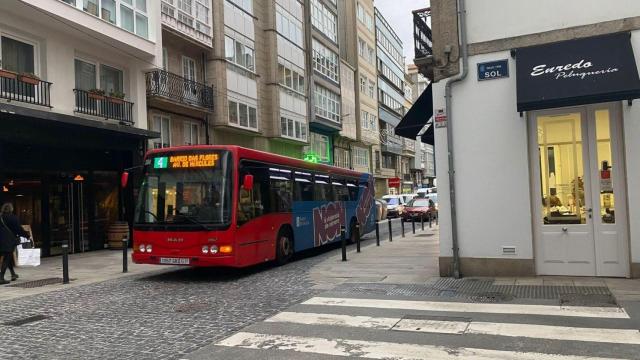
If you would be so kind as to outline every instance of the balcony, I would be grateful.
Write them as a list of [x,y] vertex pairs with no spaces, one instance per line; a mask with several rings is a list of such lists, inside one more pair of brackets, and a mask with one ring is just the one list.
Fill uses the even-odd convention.
[[433,55],[432,44],[432,32],[428,24],[427,20],[431,15],[431,8],[424,8],[426,9],[415,10],[413,11],[414,35],[414,41],[415,57],[416,59],[428,57]]
[[50,90],[52,83],[44,81],[34,77],[24,76],[5,70],[0,70],[0,98],[11,101],[15,101],[42,106],[51,107],[50,96]]
[[161,97],[171,101],[186,105],[198,107],[213,111],[214,101],[213,87],[191,80],[163,70],[158,69],[146,73],[146,88],[148,97]]
[[403,146],[402,141],[400,137],[393,134],[393,130],[384,129],[380,131],[381,150],[382,152],[391,153],[399,155],[402,155]]
[[75,97],[75,112],[78,113],[104,118],[106,120],[113,120],[117,121],[122,125],[128,125],[130,126],[134,124],[133,117],[133,107],[134,103],[123,100],[119,98],[111,97],[100,94],[78,89],[74,89]]

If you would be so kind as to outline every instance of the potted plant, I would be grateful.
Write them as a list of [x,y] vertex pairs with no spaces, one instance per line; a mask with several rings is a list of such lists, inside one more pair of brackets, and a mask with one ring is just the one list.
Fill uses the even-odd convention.
[[113,91],[109,93],[109,100],[110,102],[118,104],[122,104],[124,102],[123,100],[125,96],[125,94],[119,91]]
[[89,90],[88,91],[88,97],[92,99],[99,100],[104,100],[105,98],[104,93],[105,95],[105,91],[101,89],[91,89]]
[[17,78],[17,74],[15,72],[7,70],[1,69],[0,70],[0,77],[10,79],[15,79]]
[[36,75],[32,73],[21,73],[20,76],[20,81],[29,84],[34,85],[38,85],[40,81],[40,78]]

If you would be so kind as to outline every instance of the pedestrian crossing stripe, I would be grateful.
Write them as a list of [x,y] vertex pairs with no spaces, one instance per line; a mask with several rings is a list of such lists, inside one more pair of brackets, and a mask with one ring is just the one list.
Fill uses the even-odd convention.
[[314,297],[302,303],[304,305],[316,305],[349,307],[409,310],[443,312],[480,313],[526,315],[559,316],[572,317],[601,318],[630,319],[625,310],[617,307],[597,307],[575,306],[543,305],[515,304],[446,302],[428,301],[396,300],[321,297]]
[[610,360],[614,358],[589,357],[570,355],[561,355],[538,353],[471,348],[384,342],[341,339],[328,339],[316,337],[308,337],[254,333],[246,332],[240,332],[218,343],[219,346],[264,350],[276,350],[327,355],[373,359],[416,360],[439,360],[462,359],[487,360]]
[[358,316],[318,313],[282,312],[264,321],[268,322],[292,323],[308,325],[322,325],[361,328],[381,330],[391,330],[417,332],[451,334],[463,335],[464,334],[535,338],[540,339],[566,341],[575,341],[609,343],[640,345],[640,331],[632,329],[590,328],[527,324],[466,321],[458,321],[426,319],[409,319],[405,318]]

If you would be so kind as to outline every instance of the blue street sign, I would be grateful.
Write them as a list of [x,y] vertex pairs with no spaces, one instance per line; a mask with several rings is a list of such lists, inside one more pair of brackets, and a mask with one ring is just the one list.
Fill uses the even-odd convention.
[[478,76],[478,81],[486,80],[490,80],[509,77],[509,72],[508,59],[489,62],[479,63],[477,64]]

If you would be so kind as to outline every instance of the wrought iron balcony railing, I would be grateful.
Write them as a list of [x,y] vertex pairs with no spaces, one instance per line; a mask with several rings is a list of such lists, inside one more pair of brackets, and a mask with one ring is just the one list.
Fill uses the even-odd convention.
[[421,58],[433,55],[432,48],[432,32],[428,24],[427,20],[431,15],[431,8],[424,8],[426,9],[415,10],[413,11],[414,35],[415,58]]
[[5,70],[0,70],[0,98],[15,101],[44,106],[51,107],[50,98],[50,90],[52,83],[44,81],[34,77],[24,76]]
[[201,107],[208,109],[213,109],[214,103],[213,87],[182,77],[164,70],[157,69],[146,73],[146,82],[147,96],[160,96],[178,102],[189,105]]
[[90,115],[103,118],[107,120],[115,120],[124,125],[133,125],[133,107],[134,103],[123,100],[119,98],[111,97],[100,94],[78,89],[74,89],[75,97],[75,111],[79,113]]

